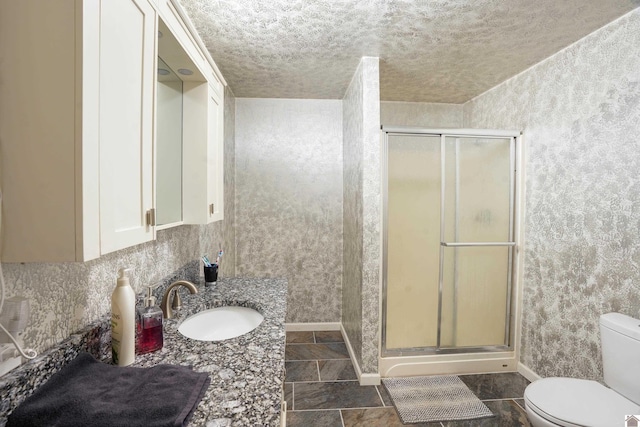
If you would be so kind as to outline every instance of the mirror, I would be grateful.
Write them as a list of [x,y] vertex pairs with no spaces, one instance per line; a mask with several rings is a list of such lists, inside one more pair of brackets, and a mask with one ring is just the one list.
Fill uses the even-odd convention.
[[206,83],[206,79],[192,57],[188,54],[163,20],[158,19],[158,63],[156,107],[156,139],[155,143],[156,161],[155,177],[156,183],[156,229],[163,229],[183,224],[186,218],[183,209],[184,190],[183,173],[184,154],[194,142],[189,133],[194,124],[185,119],[185,114],[189,120],[188,103],[194,96],[189,93],[202,82]]
[[182,151],[183,101],[182,97],[183,89],[183,82],[162,59],[158,56],[156,132],[156,223],[158,227],[182,222]]

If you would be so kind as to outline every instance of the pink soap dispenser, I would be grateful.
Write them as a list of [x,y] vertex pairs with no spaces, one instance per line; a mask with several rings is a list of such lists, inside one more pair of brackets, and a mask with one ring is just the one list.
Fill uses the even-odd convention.
[[161,309],[155,305],[156,298],[152,294],[152,287],[149,285],[147,295],[144,299],[144,306],[137,309],[137,323],[136,327],[137,337],[137,341],[136,350],[137,354],[144,354],[156,351],[163,347],[163,313]]

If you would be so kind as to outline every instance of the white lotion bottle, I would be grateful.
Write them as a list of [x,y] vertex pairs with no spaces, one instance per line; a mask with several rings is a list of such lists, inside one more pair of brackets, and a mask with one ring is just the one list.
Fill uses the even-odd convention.
[[111,322],[112,344],[112,357],[113,363],[122,366],[130,365],[134,362],[135,356],[135,294],[130,285],[129,278],[130,268],[119,269],[119,276],[117,280],[117,285],[112,294],[111,300],[112,312]]

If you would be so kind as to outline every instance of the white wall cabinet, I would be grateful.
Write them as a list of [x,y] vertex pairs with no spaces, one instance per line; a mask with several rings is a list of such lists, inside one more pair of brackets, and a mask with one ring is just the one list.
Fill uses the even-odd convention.
[[183,89],[184,127],[184,141],[183,208],[184,222],[190,224],[206,224],[223,219],[223,132],[223,98],[208,83],[185,82]]
[[194,191],[183,207],[187,223],[205,224],[223,218],[223,110],[224,80],[176,0],[57,0],[53,1],[9,1],[0,3],[0,171],[2,194],[2,262],[46,262],[87,261],[111,252],[155,239],[153,220],[154,196],[154,146],[158,15],[163,18],[200,70],[203,81],[199,83],[195,123],[191,132],[196,142],[184,141],[193,164],[185,159],[183,187]]
[[194,36],[193,28],[187,17],[183,15],[173,0],[158,0],[158,9],[162,19],[183,50],[198,69],[198,78],[183,81],[183,224],[206,224],[223,219],[224,205],[224,83],[213,61],[209,57],[198,38]]
[[209,85],[207,112],[208,116],[207,175],[207,188],[208,222],[218,221],[224,218],[224,129],[224,95],[218,93],[214,86]]
[[154,229],[146,224],[146,211],[153,208],[153,108],[154,104],[156,12],[148,0],[58,0],[54,2],[2,2],[0,12],[0,73],[3,77],[0,105],[0,161],[3,196],[3,230],[2,261],[7,262],[35,262],[86,261],[112,251],[154,239]]
[[157,19],[155,10],[147,0],[101,1],[100,56],[100,188],[101,253],[107,253],[155,239],[154,230],[148,223],[146,212],[154,207],[153,194],[154,183],[153,160],[154,113],[155,100],[156,50]]

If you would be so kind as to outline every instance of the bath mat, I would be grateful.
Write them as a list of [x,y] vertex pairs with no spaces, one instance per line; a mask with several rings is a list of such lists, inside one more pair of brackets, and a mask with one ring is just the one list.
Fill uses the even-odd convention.
[[464,420],[489,417],[494,415],[457,376],[448,375],[446,376],[431,376],[392,378],[384,378],[382,381],[390,396],[403,423],[413,423]]

